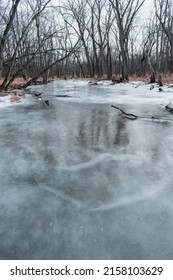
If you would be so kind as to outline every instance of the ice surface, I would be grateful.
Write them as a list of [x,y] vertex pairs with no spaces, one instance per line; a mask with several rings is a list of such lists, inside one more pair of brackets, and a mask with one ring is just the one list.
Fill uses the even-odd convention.
[[[0,125],[1,133],[0,150],[1,154],[0,169],[0,258],[5,259],[173,259],[172,245],[173,219],[173,175],[172,171],[173,159],[172,145],[173,141],[173,115],[165,110],[159,103],[172,101],[172,90],[164,86],[164,92],[159,92],[157,87],[150,91],[149,86],[144,84],[118,85],[111,86],[108,81],[96,86],[89,85],[86,81],[58,81],[44,86],[32,87],[43,94],[43,98],[50,98],[50,106],[46,106],[43,102],[31,96],[23,103],[0,108]],[[109,105],[116,104],[128,112],[146,117],[131,121],[126,119],[116,110]],[[58,94],[67,94],[73,97],[66,98],[54,97]],[[151,116],[159,117],[162,121],[150,120]]]

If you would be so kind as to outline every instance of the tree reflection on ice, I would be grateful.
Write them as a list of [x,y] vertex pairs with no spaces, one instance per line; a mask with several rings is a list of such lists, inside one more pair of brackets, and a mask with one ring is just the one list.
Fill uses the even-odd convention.
[[[83,100],[62,100],[52,97],[49,107],[45,108],[37,101],[33,100],[25,104],[11,107],[2,108],[0,118],[1,134],[0,149],[1,153],[0,170],[1,177],[0,184],[1,191],[0,202],[0,259],[7,259],[169,259],[173,259],[172,244],[173,220],[172,169],[173,162],[172,151],[172,122],[166,123],[158,123],[141,119],[132,122],[123,118],[114,110],[112,111],[109,104],[95,102],[101,98],[107,100],[103,95],[104,88],[97,91],[94,97],[93,87],[89,87],[92,93],[88,92]],[[141,110],[150,115],[150,110],[160,113],[158,105],[145,106],[142,98],[141,104],[131,93],[124,92],[123,98],[131,99],[138,101],[137,105],[127,104],[129,111]],[[116,99],[121,100],[121,94],[117,88]],[[162,112],[163,116],[167,116],[168,112]],[[87,103],[87,95],[90,99]]]

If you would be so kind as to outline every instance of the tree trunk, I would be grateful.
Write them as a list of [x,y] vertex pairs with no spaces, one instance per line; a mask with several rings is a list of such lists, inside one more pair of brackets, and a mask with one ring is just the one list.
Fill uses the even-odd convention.
[[3,53],[5,45],[6,40],[8,36],[10,30],[12,26],[13,22],[20,0],[15,0],[17,1],[13,1],[12,7],[10,12],[10,16],[5,29],[1,38],[0,39],[0,78],[2,74],[3,62]]
[[150,55],[147,53],[147,57],[148,63],[150,70],[151,74],[150,75],[150,83],[155,83],[156,81],[155,71],[154,71],[151,61]]

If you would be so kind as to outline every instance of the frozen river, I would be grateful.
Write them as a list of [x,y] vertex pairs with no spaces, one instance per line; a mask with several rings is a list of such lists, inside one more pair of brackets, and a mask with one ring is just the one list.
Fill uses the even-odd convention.
[[[163,100],[170,100],[172,93],[168,92],[160,93],[155,90],[151,93],[146,85],[141,89],[125,85],[121,86],[117,85],[113,86],[106,84],[95,86],[90,86],[85,82],[59,81],[44,86],[36,86],[35,90],[42,91],[44,96],[50,100],[50,107],[32,96],[23,103],[0,108],[0,259],[173,259],[173,115],[165,110],[160,104]],[[129,112],[147,117],[131,121],[122,117],[121,113],[110,107],[111,103],[118,106]],[[154,121],[147,119],[153,115],[162,119],[162,121]],[[66,98],[56,98],[56,94],[67,94],[71,96]]]

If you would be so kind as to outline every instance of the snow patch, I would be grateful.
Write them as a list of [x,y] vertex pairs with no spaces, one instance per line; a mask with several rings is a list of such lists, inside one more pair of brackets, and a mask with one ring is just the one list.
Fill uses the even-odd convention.
[[11,94],[8,94],[4,96],[1,96],[0,94],[0,107],[10,106],[16,104],[22,103],[25,102],[26,98],[26,97],[24,94],[22,97],[22,95],[17,98],[16,97],[13,93],[9,93]]

